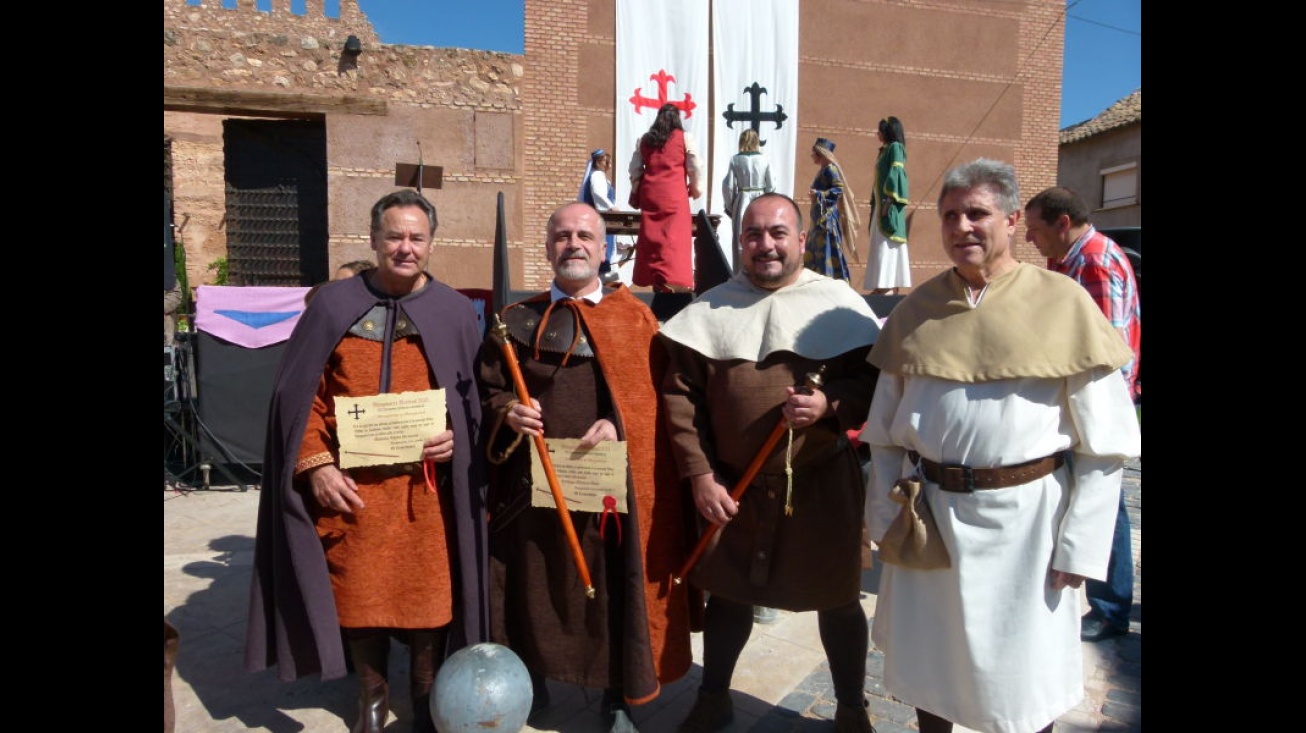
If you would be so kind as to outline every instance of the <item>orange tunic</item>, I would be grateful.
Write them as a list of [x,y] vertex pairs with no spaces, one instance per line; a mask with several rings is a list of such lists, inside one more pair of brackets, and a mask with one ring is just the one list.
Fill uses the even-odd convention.
[[[315,526],[323,544],[341,627],[432,628],[448,625],[453,619],[452,573],[448,545],[452,503],[442,463],[438,492],[428,492],[420,466],[406,474],[392,475],[385,466],[348,469],[366,506],[351,515],[321,508],[315,503]],[[310,413],[296,468],[296,479],[307,492],[306,472],[315,466],[337,461],[335,395],[369,396],[378,394],[383,343],[347,335],[337,345],[328,362]],[[425,361],[418,336],[397,339],[392,347],[391,393],[433,389],[438,387]]]

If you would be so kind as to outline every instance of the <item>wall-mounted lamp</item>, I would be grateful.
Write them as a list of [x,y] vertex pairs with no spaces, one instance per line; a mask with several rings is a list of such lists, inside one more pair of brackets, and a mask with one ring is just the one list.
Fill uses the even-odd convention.
[[357,36],[353,35],[349,35],[345,42],[343,49],[343,54],[356,57],[362,52],[361,42]]

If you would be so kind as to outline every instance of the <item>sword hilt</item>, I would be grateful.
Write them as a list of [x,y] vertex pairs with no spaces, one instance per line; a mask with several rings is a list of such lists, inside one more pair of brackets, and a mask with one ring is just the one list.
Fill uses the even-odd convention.
[[822,364],[815,372],[808,372],[805,376],[805,381],[803,386],[797,389],[798,392],[811,395],[814,391],[822,388],[824,383],[823,375],[826,370],[826,365]]

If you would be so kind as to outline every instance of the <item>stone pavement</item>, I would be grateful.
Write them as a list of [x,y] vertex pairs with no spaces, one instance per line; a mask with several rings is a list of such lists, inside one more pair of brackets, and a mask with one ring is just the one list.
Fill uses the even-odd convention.
[[[315,678],[280,683],[272,670],[250,675],[242,670],[244,630],[258,491],[219,486],[201,490],[164,483],[164,615],[180,632],[179,654],[173,680],[178,733],[220,733],[244,731],[333,733],[347,731],[356,714],[354,678],[323,682]],[[835,701],[816,626],[816,614],[781,612],[778,624],[756,626],[738,666],[732,688],[737,718],[724,733],[825,733],[832,729]],[[1085,699],[1057,721],[1056,733],[1141,733],[1141,458],[1126,469],[1126,502],[1131,519],[1135,567],[1135,596],[1130,635],[1101,643],[1084,645]],[[557,731],[561,733],[604,733],[599,721],[600,692],[549,682],[552,705],[527,731]],[[672,732],[692,705],[702,669],[696,663],[687,676],[665,687],[658,701],[634,709],[633,718],[643,733]],[[866,691],[878,733],[916,731],[915,710],[894,700],[881,686],[882,657],[873,648],[868,658]],[[405,648],[397,644],[392,655],[392,713],[387,732],[407,733],[411,728]],[[863,605],[873,617],[879,570],[863,573]],[[695,659],[701,659],[701,634],[693,635]]]

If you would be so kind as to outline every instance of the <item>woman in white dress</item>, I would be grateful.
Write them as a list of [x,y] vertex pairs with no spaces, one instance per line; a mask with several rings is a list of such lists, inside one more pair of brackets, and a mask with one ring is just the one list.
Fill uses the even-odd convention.
[[732,222],[732,259],[734,272],[738,273],[740,269],[740,229],[743,213],[749,203],[763,194],[774,192],[769,163],[760,150],[760,139],[756,130],[749,128],[742,131],[739,137],[738,153],[732,157],[728,171],[722,183],[722,189],[725,212]]
[[870,198],[874,209],[871,216],[869,257],[863,287],[873,294],[897,295],[900,287],[911,287],[911,280],[907,238],[907,222],[905,214],[909,193],[906,165],[905,134],[898,118],[891,116],[881,120],[878,126],[878,134],[881,144],[876,163],[874,192]]

